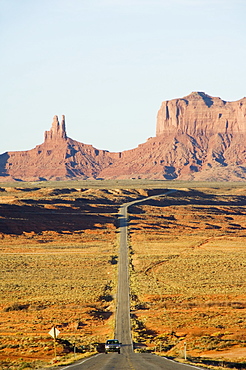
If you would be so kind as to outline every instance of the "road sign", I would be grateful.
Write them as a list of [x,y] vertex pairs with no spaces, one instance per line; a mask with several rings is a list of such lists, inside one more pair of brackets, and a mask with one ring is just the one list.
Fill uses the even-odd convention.
[[55,340],[57,338],[60,332],[57,328],[53,327],[49,332],[49,333]]

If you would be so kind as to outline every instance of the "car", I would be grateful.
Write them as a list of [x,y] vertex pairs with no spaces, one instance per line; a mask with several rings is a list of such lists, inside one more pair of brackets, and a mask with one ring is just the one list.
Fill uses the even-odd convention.
[[121,342],[120,344],[119,340],[115,339],[110,339],[106,341],[105,346],[105,354],[107,354],[109,352],[118,352],[118,354],[120,354]]

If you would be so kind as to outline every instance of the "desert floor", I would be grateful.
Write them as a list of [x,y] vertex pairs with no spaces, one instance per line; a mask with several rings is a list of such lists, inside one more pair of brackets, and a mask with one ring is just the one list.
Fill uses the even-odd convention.
[[246,227],[246,187],[241,183],[212,184],[152,181],[126,181],[89,181],[58,183],[17,183],[0,185],[0,275],[1,312],[0,329],[0,363],[2,369],[40,368],[54,359],[54,342],[48,331],[55,326],[60,332],[56,346],[57,357],[61,362],[74,354],[74,344],[77,352],[91,349],[113,335],[114,327],[115,298],[117,281],[118,225],[118,206],[125,202],[164,192],[168,187],[178,190],[167,197],[160,197],[129,208],[129,233],[131,284],[131,314],[134,340],[139,350],[154,349],[172,358],[183,358],[185,342],[188,358],[209,358],[242,363],[246,361],[246,320],[246,251],[245,247]]

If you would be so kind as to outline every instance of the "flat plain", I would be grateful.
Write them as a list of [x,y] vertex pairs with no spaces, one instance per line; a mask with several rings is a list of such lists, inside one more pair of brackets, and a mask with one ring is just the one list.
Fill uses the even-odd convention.
[[173,357],[182,357],[185,341],[188,355],[195,357],[223,358],[235,361],[245,361],[246,269],[245,239],[246,235],[246,186],[242,183],[192,183],[134,180],[112,181],[80,181],[1,184],[0,199],[0,265],[1,269],[0,292],[1,297],[0,350],[1,369],[40,368],[41,364],[50,364],[54,356],[53,342],[48,332],[55,325],[60,331],[57,355],[60,361],[72,355],[74,342],[78,350],[89,344],[102,343],[114,333],[115,298],[117,281],[118,225],[117,216],[119,204],[163,192],[169,188],[177,188],[175,192],[166,197],[157,198],[129,208],[129,236],[131,271],[131,312],[134,341],[142,348],[157,347],[166,355]]
[[56,350],[60,359],[72,350],[75,342],[78,352],[82,346],[104,342],[108,337],[112,337],[114,330],[114,322],[117,264],[118,235],[116,232],[118,207],[116,202],[123,202],[140,195],[136,192],[77,188],[59,188],[30,186],[16,187],[1,187],[0,198],[0,269],[1,273],[0,288],[1,301],[0,340],[0,352],[1,368],[24,368],[24,365],[40,368],[40,361],[50,362],[54,357],[53,339],[48,333],[54,325],[60,331],[59,340]]
[[130,208],[130,229],[132,302],[132,322],[135,329],[135,342],[149,346],[156,346],[171,357],[182,357],[185,345],[189,358],[200,357],[219,358],[230,361],[246,361],[246,338],[246,252],[245,248],[246,228],[246,189],[223,187],[194,189],[190,188],[179,189],[168,196],[149,201]]

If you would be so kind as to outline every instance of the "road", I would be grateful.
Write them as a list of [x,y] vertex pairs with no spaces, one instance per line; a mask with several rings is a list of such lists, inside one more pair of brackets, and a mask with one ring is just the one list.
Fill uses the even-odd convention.
[[189,370],[194,370],[196,367],[183,364],[180,364],[152,354],[138,354],[131,352],[133,353],[121,354],[113,353],[105,355],[106,354],[99,354],[72,365],[64,367],[58,368],[61,370],[127,370]]
[[[117,305],[116,314],[115,338],[119,339],[122,344],[121,354],[116,353],[102,354],[101,353],[72,365],[60,368],[63,370],[133,370],[157,370],[161,369],[172,370],[185,370],[194,369],[194,366],[190,366],[183,364],[179,364],[156,355],[145,353],[147,354],[134,353],[131,335],[130,318],[130,300],[128,262],[127,224],[127,211],[130,206],[162,195],[156,195],[144,199],[130,202],[121,206],[119,211],[120,229],[120,243],[119,252],[118,275]],[[164,195],[168,195],[176,190],[168,190]]]

